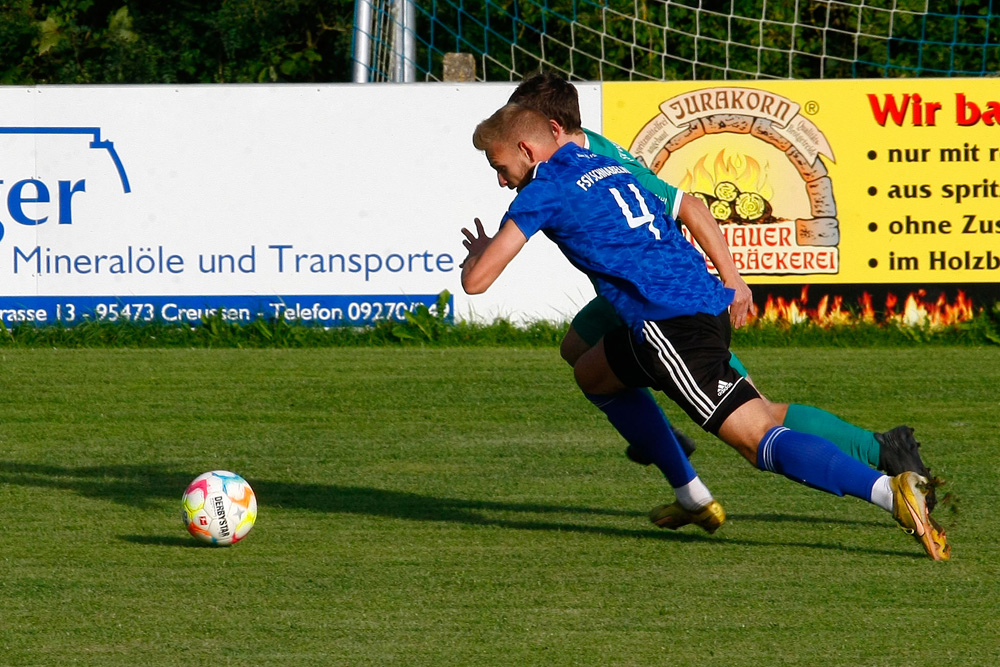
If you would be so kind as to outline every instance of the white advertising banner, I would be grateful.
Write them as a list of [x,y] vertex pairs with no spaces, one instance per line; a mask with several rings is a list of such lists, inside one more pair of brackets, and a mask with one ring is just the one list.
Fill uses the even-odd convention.
[[[432,305],[443,290],[451,291],[453,315],[461,319],[566,320],[593,295],[591,286],[544,237],[533,239],[489,293],[468,298],[461,290],[459,266],[465,255],[460,230],[479,216],[492,234],[515,193],[499,188],[495,174],[470,141],[475,125],[504,103],[514,86],[503,84],[216,86],[129,86],[0,88],[0,317],[7,327],[21,322],[74,324],[92,318],[198,322],[204,314],[241,322],[276,317],[326,324],[366,324],[387,318],[399,319],[419,304]],[[580,86],[584,125],[600,130],[601,92],[597,84]]]

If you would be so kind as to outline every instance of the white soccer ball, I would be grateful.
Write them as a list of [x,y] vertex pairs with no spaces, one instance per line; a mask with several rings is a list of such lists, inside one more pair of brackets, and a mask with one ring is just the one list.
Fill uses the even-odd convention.
[[244,478],[230,471],[216,470],[199,475],[191,482],[182,497],[183,519],[188,531],[197,538],[217,546],[227,546],[244,539],[254,525],[257,514],[257,504],[255,494]]

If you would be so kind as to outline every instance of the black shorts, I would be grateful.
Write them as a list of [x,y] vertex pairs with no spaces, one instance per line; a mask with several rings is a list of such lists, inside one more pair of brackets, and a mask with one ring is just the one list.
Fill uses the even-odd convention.
[[640,343],[626,325],[607,333],[604,339],[605,353],[611,369],[624,384],[635,387],[649,387],[663,391],[706,431],[716,434],[722,423],[741,405],[760,396],[756,388],[731,367],[729,347],[731,330],[727,311],[717,316],[702,314],[645,322],[643,329],[644,341]]

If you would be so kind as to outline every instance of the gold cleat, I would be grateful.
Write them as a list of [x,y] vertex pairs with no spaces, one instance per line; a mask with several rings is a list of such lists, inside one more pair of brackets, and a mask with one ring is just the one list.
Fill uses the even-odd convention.
[[929,515],[926,500],[926,492],[927,478],[908,470],[890,479],[890,484],[893,494],[893,516],[902,529],[920,542],[929,556],[935,560],[950,560],[950,549],[944,529]]
[[659,527],[674,530],[686,525],[694,523],[712,535],[725,521],[725,512],[721,504],[714,500],[707,505],[696,511],[687,510],[676,501],[668,505],[657,506],[650,511],[649,515],[650,521]]

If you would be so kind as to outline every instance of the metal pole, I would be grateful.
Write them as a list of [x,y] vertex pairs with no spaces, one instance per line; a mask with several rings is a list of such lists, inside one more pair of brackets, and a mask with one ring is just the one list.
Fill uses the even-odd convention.
[[403,47],[405,39],[406,26],[405,25],[405,0],[393,0],[392,5],[392,42],[391,46],[392,52],[392,65],[391,80],[398,83],[404,81],[405,61],[405,52]]
[[408,82],[416,82],[416,41],[415,37],[416,25],[416,12],[414,0],[403,0],[404,36],[402,44],[404,57],[403,81]]
[[366,83],[370,81],[370,77],[372,46],[372,6],[368,0],[355,0],[355,10],[353,40],[353,73],[352,80],[356,83]]

